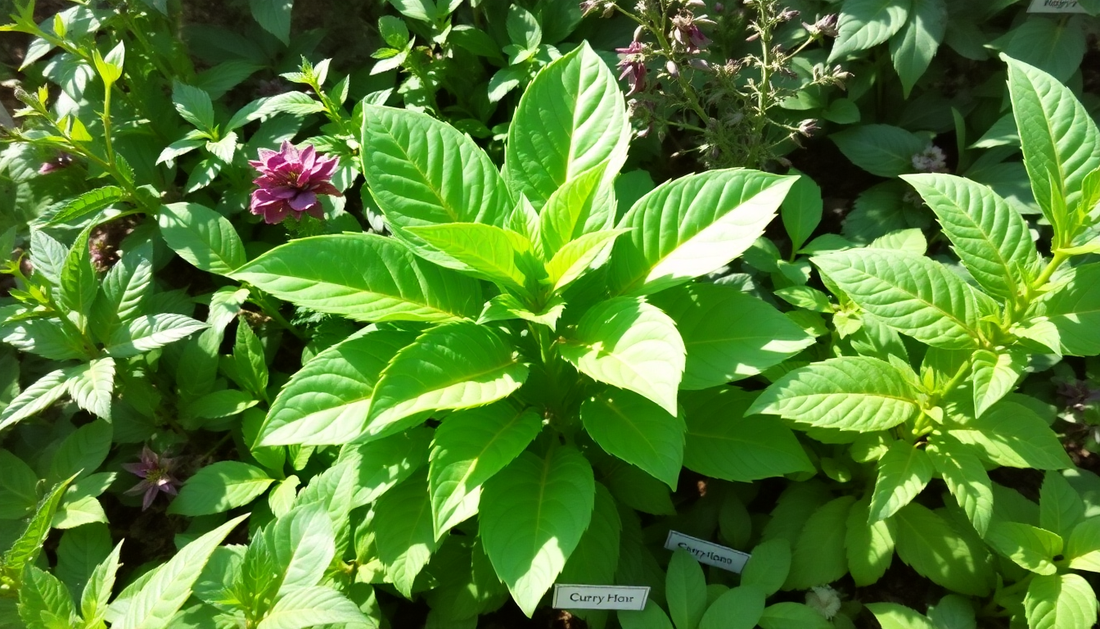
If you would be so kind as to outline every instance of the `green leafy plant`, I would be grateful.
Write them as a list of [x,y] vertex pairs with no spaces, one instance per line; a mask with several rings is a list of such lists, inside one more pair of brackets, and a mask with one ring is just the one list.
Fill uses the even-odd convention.
[[[843,482],[866,475],[869,489],[813,507],[797,543],[788,584],[803,587],[829,582],[849,571],[858,585],[880,579],[895,552],[918,573],[956,592],[993,598],[1014,616],[1027,618],[1030,627],[1087,627],[1096,619],[1095,598],[1072,569],[1090,569],[1083,540],[1091,524],[1076,530],[1082,515],[1058,519],[1052,513],[1082,513],[1081,498],[1057,471],[1072,466],[1039,401],[1013,390],[1039,355],[1095,355],[1100,349],[1091,333],[1094,263],[1071,264],[1095,251],[1095,208],[1100,199],[1100,161],[1095,152],[1100,132],[1073,94],[1052,76],[1007,56],[1011,98],[1032,189],[1052,230],[1050,258],[1041,258],[1021,214],[989,188],[958,176],[940,174],[903,175],[933,211],[971,283],[919,251],[896,250],[879,244],[818,255],[811,259],[837,303],[829,305],[838,333],[838,356],[795,369],[772,384],[747,412],[779,415],[824,442],[838,444],[820,452],[834,458],[832,477]],[[1048,470],[1038,511],[1049,513],[1037,523],[1026,516],[1035,506],[1013,491],[992,481],[987,469],[1000,466]],[[1028,570],[1006,586],[994,579],[994,557],[990,550]],[[917,500],[934,479],[943,479],[951,499],[934,511]],[[849,551],[825,562],[830,545],[822,536],[846,526]],[[884,607],[871,610],[881,619],[907,613]],[[1066,543],[1073,534],[1081,540],[1070,550]]]
[[[294,240],[239,267],[229,275],[302,307],[373,324],[316,356],[281,390],[257,436],[257,446],[365,443],[361,448],[400,449],[429,417],[439,422],[427,451],[406,463],[412,475],[377,501],[371,511],[375,545],[387,579],[408,596],[434,550],[476,513],[479,544],[521,608],[530,615],[579,547],[614,545],[618,531],[589,525],[612,496],[595,480],[609,453],[673,488],[696,430],[730,434],[725,440],[701,445],[699,466],[733,481],[809,469],[793,434],[775,422],[751,444],[732,439],[733,426],[707,425],[708,413],[688,410],[688,398],[704,405],[721,390],[678,395],[678,390],[704,390],[769,369],[813,340],[775,309],[728,287],[690,282],[722,267],[753,242],[773,216],[794,179],[747,170],[715,171],[662,184],[618,217],[611,184],[625,156],[629,132],[621,96],[610,72],[590,49],[582,47],[545,68],[526,91],[511,127],[503,174],[471,142],[453,128],[417,113],[364,105],[362,170],[394,236],[338,235]],[[721,460],[743,458],[765,440],[787,458],[733,470]],[[733,337],[712,323],[751,312]],[[614,575],[614,555],[602,559]],[[429,458],[428,470],[412,472]]]

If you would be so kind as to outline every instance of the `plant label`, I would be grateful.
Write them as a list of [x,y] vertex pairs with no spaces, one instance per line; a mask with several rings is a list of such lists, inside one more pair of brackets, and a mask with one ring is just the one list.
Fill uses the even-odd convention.
[[1079,4],[1078,0],[1032,0],[1026,12],[1033,13],[1088,13]]
[[646,586],[612,586],[590,585],[556,584],[554,588],[552,607],[556,609],[589,609],[612,610],[628,610],[639,611],[644,609],[648,598],[650,587]]
[[666,540],[665,548],[669,550],[683,549],[689,552],[701,563],[713,566],[737,573],[741,572],[750,557],[750,554],[686,535],[676,531],[670,531]]

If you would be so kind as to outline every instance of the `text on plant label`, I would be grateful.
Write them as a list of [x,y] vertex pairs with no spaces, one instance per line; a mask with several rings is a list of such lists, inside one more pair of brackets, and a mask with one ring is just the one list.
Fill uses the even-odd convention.
[[751,555],[734,549],[686,535],[676,531],[670,531],[664,547],[669,550],[683,549],[689,552],[701,563],[721,568],[740,574]]

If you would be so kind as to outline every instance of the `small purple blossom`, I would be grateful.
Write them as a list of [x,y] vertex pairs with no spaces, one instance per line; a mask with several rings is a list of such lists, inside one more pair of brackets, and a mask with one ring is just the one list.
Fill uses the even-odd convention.
[[180,483],[171,474],[177,460],[156,454],[145,445],[141,454],[140,462],[136,463],[123,464],[122,468],[144,479],[124,493],[131,495],[144,494],[142,510],[147,510],[152,504],[159,491],[171,495],[177,495],[177,487]]
[[812,24],[802,23],[803,27],[813,36],[821,36],[834,38],[839,35],[838,26],[838,14],[827,14]]
[[697,18],[688,12],[682,12],[672,18],[673,28],[669,34],[674,46],[682,49],[689,53],[697,53],[711,42],[698,27],[698,23],[712,24],[712,22],[704,17]]
[[925,149],[913,155],[911,159],[912,165],[917,172],[924,173],[944,173],[949,172],[946,162],[946,156],[943,150],[933,144],[929,143]]
[[622,70],[619,79],[627,79],[630,89],[627,96],[635,94],[644,90],[647,71],[645,63],[645,49],[641,42],[635,40],[626,48],[615,49],[620,55],[620,60],[618,67]]
[[68,167],[73,161],[73,157],[69,153],[60,152],[57,157],[50,161],[45,162],[41,164],[38,170],[38,174],[43,175],[51,173]]
[[338,196],[342,195],[331,183],[331,178],[338,165],[338,157],[319,157],[311,145],[300,151],[285,140],[279,151],[259,149],[259,160],[248,162],[262,174],[252,182],[259,187],[252,193],[250,211],[254,214],[263,216],[266,223],[271,224],[279,223],[291,214],[298,221],[304,212],[318,219],[324,218],[323,210],[318,199],[319,194]]

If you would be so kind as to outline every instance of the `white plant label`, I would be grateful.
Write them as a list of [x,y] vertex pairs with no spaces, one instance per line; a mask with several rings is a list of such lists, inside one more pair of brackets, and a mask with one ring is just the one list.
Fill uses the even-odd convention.
[[701,563],[717,567],[737,573],[741,572],[751,555],[740,551],[707,541],[692,537],[676,531],[670,531],[664,547],[669,550],[683,549],[689,552]]
[[1088,13],[1079,4],[1078,0],[1032,0],[1027,10],[1030,13]]
[[650,589],[648,586],[611,586],[555,584],[552,607],[558,609],[634,610],[639,611],[644,610]]

